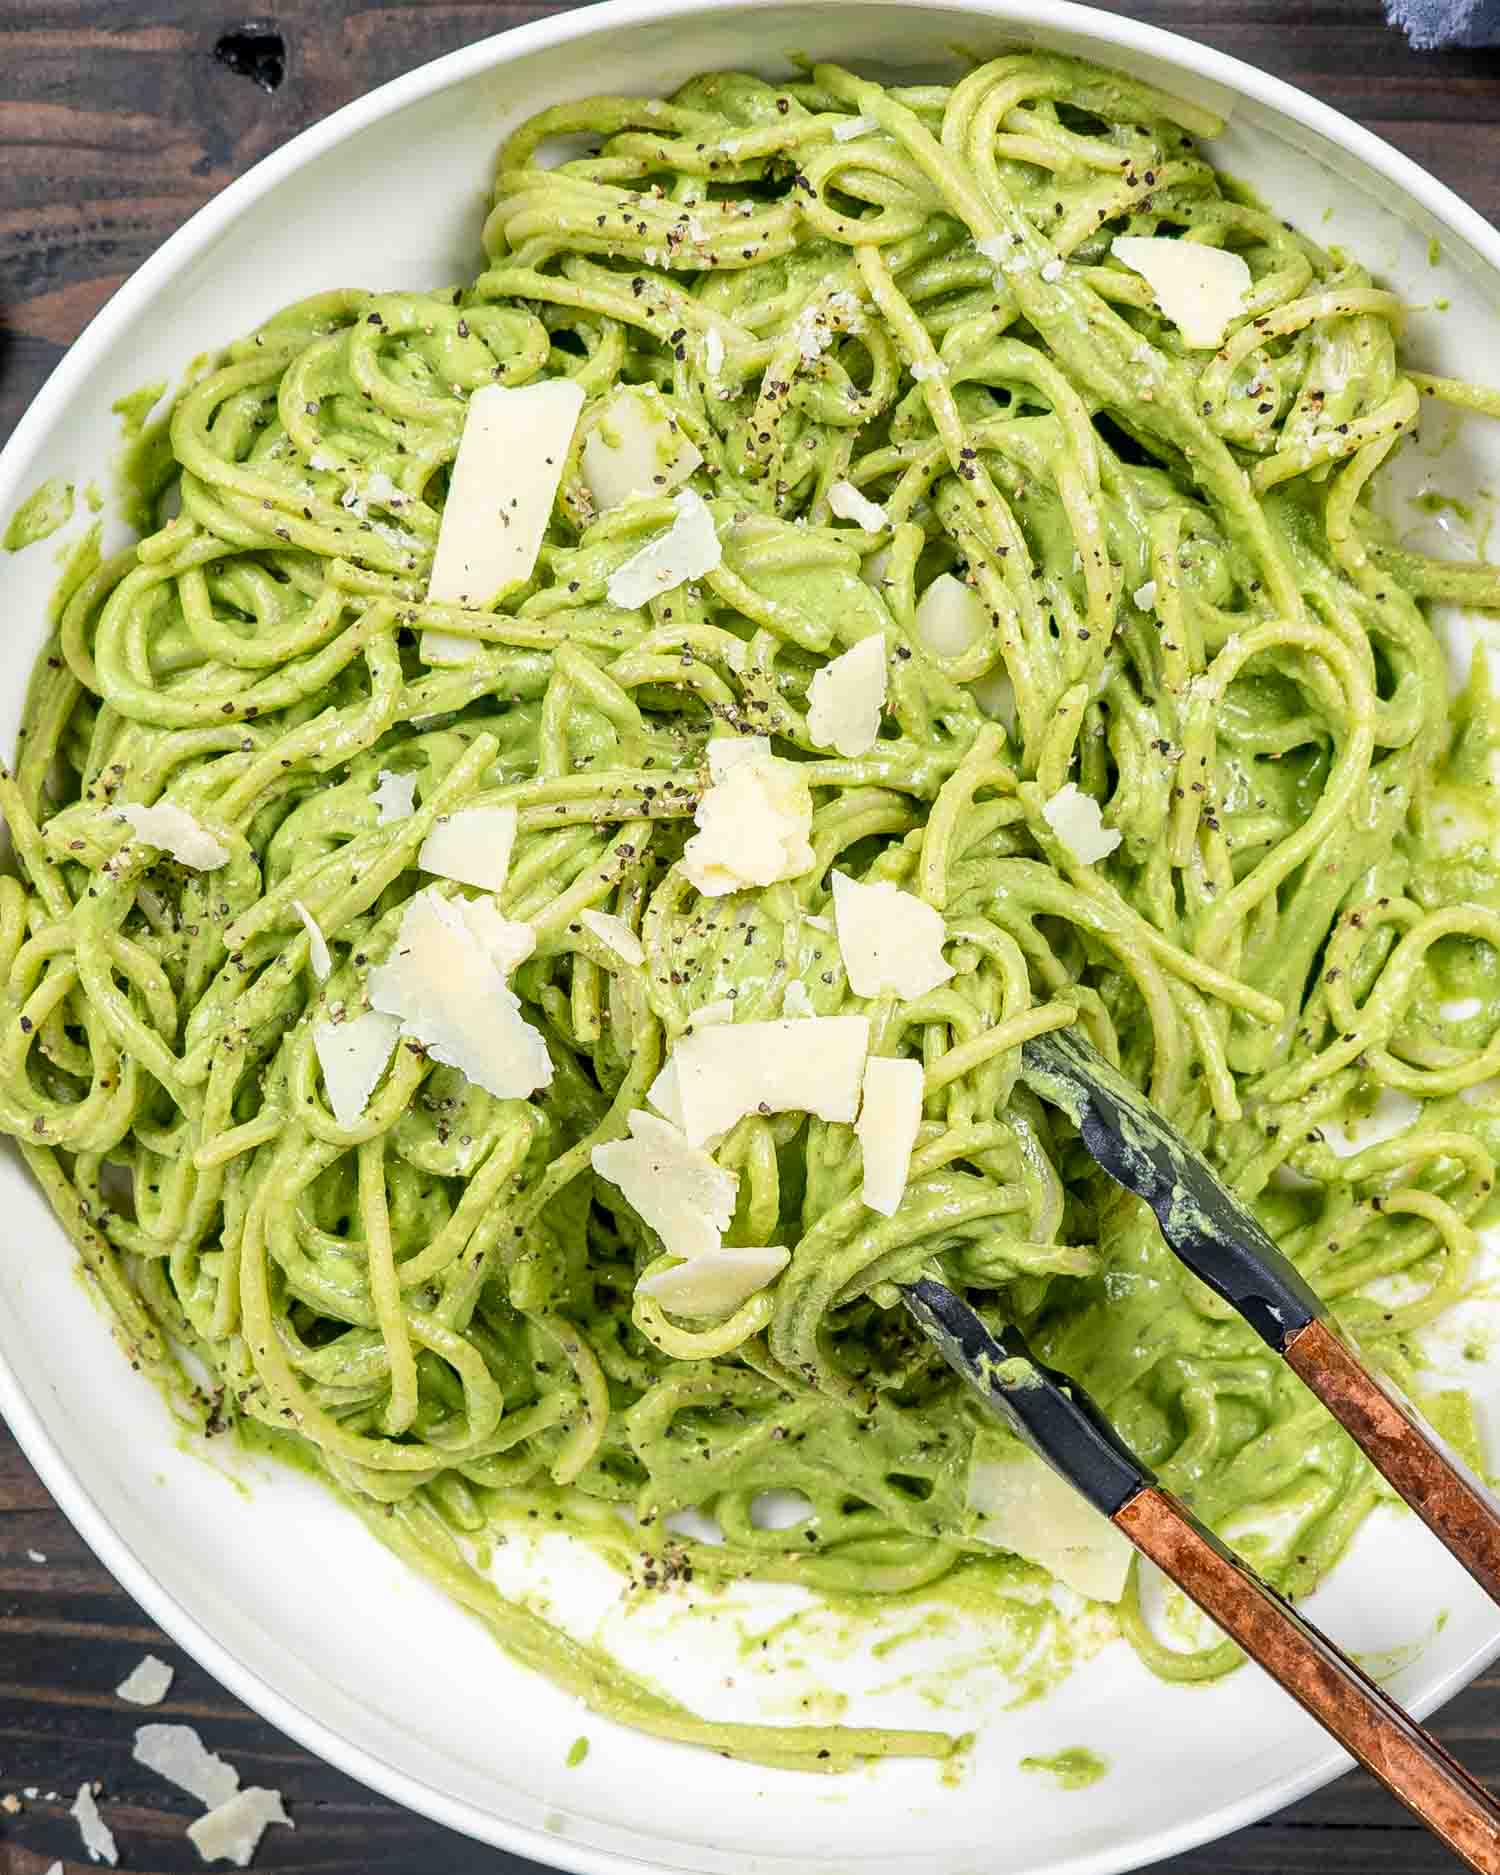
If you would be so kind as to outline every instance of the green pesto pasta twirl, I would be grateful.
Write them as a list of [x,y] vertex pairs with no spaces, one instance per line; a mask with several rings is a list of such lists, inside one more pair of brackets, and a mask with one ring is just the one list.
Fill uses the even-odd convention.
[[[1376,1361],[1465,1441],[1465,1399],[1424,1390],[1417,1333],[1464,1293],[1500,1150],[1500,872],[1492,846],[1495,728],[1483,659],[1455,701],[1425,601],[1500,607],[1500,574],[1403,551],[1370,506],[1370,478],[1416,423],[1422,394],[1489,412],[1495,395],[1402,367],[1399,301],[1218,177],[1197,149],[1211,116],[1112,72],[1028,51],[941,86],[884,87],[828,65],[785,85],[711,72],[664,100],[596,96],[534,117],[502,147],[480,274],[457,289],[330,292],[289,307],[207,363],[131,450],[142,539],[72,576],[0,792],[17,863],[0,881],[0,1111],[138,1360],[186,1405],[318,1471],[375,1532],[476,1614],[511,1654],[627,1724],[762,1763],[826,1771],[875,1754],[947,1755],[947,1734],[701,1719],[497,1590],[475,1562],[485,1538],[542,1512],[656,1579],[779,1581],[879,1604],[1009,1548],[1054,1570],[1060,1607],[1101,1595],[1150,1665],[1180,1678],[1224,1672],[1230,1648],[1167,1649],[1066,1502],[1028,1512],[994,1482],[1018,1462],[896,1307],[895,1284],[930,1269],[1087,1386],[1137,1452],[1290,1595],[1314,1586],[1378,1497],[1361,1456],[1280,1363],[1178,1268],[1144,1210],[1095,1171],[1066,1121],[1018,1083],[1020,1043],[1075,1023],[1216,1163]],[[1383,1097],[1400,1130],[1361,1146],[1348,1129]],[[771,1530],[756,1506],[771,1491],[801,1510]]]

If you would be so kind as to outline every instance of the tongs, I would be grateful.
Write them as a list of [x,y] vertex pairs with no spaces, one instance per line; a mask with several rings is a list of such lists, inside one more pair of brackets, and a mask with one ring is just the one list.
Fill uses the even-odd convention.
[[[1078,1385],[1035,1360],[1014,1328],[995,1335],[975,1311],[942,1282],[926,1276],[901,1287],[906,1308],[954,1369],[1019,1437],[1113,1523],[1472,1870],[1500,1875],[1500,1804],[1374,1681],[1159,1484]],[[1066,1029],[1031,1038],[1023,1046],[1022,1078],[1037,1096],[1067,1113],[1098,1166],[1151,1207],[1166,1242],[1186,1267],[1236,1310],[1340,1422],[1375,1467],[1489,1595],[1500,1603],[1500,1506],[1404,1401],[1365,1366],[1300,1274],[1207,1163],[1080,1034]]]

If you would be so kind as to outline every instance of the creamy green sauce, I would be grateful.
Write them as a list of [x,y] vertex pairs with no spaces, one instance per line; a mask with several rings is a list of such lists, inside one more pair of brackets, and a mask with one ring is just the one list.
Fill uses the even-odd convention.
[[1051,1775],[1059,1788],[1070,1791],[1088,1788],[1108,1774],[1108,1761],[1087,1748],[1074,1747],[1049,1755],[1024,1757],[1019,1761],[1023,1770]]
[[[1497,726],[1483,659],[1453,708],[1425,600],[1500,607],[1496,572],[1407,552],[1374,515],[1365,484],[1429,398],[1489,410],[1493,394],[1405,370],[1391,295],[1217,177],[1195,146],[1217,120],[1134,81],[1053,56],[1014,54],[945,88],[887,89],[831,67],[776,88],[746,74],[704,74],[664,103],[598,98],[544,112],[501,151],[481,276],[437,293],[334,291],[296,305],[194,366],[157,421],[158,385],[120,401],[128,511],[145,538],[105,559],[96,527],[69,557],[1,799],[19,868],[0,882],[0,1128],[17,1138],[136,1360],[188,1407],[309,1470],[520,1658],[614,1719],[764,1763],[827,1771],[890,1753],[957,1760],[950,1731],[703,1720],[488,1581],[485,1551],[515,1529],[562,1528],[610,1557],[643,1597],[736,1580],[801,1584],[824,1610],[972,1616],[1037,1697],[1096,1640],[1063,1635],[1042,1576],[970,1536],[967,1473],[982,1410],[904,1318],[895,1286],[926,1268],[1025,1330],[1039,1356],[1084,1384],[1138,1453],[1211,1524],[1250,1529],[1258,1568],[1299,1597],[1335,1562],[1377,1494],[1361,1456],[1251,1332],[1183,1274],[1147,1214],[1092,1167],[1068,1118],[1020,1082],[1020,1041],[1036,1022],[1077,1023],[1162,1116],[1207,1154],[1376,1360],[1473,1451],[1466,1396],[1422,1387],[1421,1330],[1464,1292],[1500,1149],[1500,867],[1494,849]],[[704,1004],[730,998],[736,1023],[782,1017],[792,985],[818,1015],[864,1015],[877,1053],[919,1061],[927,1079],[917,1158],[893,1217],[864,1207],[854,1129],[799,1113],[750,1113],[713,1150],[738,1181],[726,1243],[789,1248],[786,1273],[723,1321],[668,1316],[634,1292],[663,1245],[590,1160],[624,1130]],[[470,806],[516,808],[519,834],[498,907],[537,938],[510,985],[553,1062],[550,1086],[500,1100],[415,1043],[396,1049],[355,1128],[333,1117],[316,1032],[364,1010],[371,966],[389,960],[437,818]],[[586,401],[534,575],[487,609],[426,601],[451,468],[474,391],[571,375]],[[579,449],[620,385],[650,386],[695,451],[722,563],[631,610],[610,602],[610,577],[674,518],[660,494],[597,511]],[[712,736],[763,734],[811,787],[813,866],[762,889],[700,898],[682,868]],[[830,870],[905,890],[942,915],[952,978],[917,999],[854,994],[833,923]],[[1252,299],[1218,351],[1192,351],[1109,242],[1160,227],[1231,245],[1252,268]],[[882,735],[864,754],[837,757],[810,730],[813,677],[876,631],[888,652]],[[118,808],[162,803],[191,815],[230,855],[203,871],[129,837]],[[1118,1621],[1157,1672],[1206,1679],[1235,1664],[1233,1649],[1169,1650],[1148,1629],[1131,1586]],[[1119,846],[1082,864],[1043,811],[1069,782],[1095,802]],[[1390,1089],[1415,1103],[1403,1135],[1342,1159],[1326,1140]],[[948,574],[979,602],[969,643],[934,639],[924,599]],[[589,908],[624,918],[646,952],[630,966],[579,918]],[[413,780],[415,812],[387,822],[374,800],[384,775]],[[870,531],[838,516],[846,480],[884,512]],[[537,149],[581,132],[598,152],[543,170]],[[465,663],[423,655],[428,631],[468,641]],[[213,1379],[206,1402],[177,1365],[186,1349]],[[299,906],[332,949],[320,977]]]
[[0,547],[14,553],[47,538],[66,524],[73,513],[75,493],[73,484],[63,478],[53,478],[42,483],[15,508],[0,540]]

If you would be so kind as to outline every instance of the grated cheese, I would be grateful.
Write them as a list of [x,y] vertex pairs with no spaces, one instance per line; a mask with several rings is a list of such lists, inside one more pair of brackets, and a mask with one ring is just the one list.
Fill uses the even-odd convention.
[[[772,1020],[699,1027],[676,1041],[666,1070],[688,1141],[697,1146],[727,1131],[748,1112],[807,1112],[829,1121],[852,1123],[857,1113],[861,1078],[869,1045],[869,1022],[863,1015]],[[660,1108],[655,1084],[648,1097]]]
[[377,811],[377,826],[388,826],[410,817],[414,813],[416,777],[413,773],[400,774],[382,770],[377,777],[377,785],[371,796]]
[[1177,326],[1190,349],[1215,349],[1222,343],[1228,323],[1244,311],[1244,296],[1253,283],[1249,267],[1239,254],[1200,243],[1168,237],[1120,236],[1112,240],[1110,253],[1128,268],[1146,279],[1164,316]]
[[164,801],[150,807],[127,803],[116,810],[117,817],[131,828],[133,840],[157,847],[181,863],[196,870],[211,871],[227,865],[231,852],[185,810],[173,803]]
[[93,1786],[86,1782],[80,1786],[70,1812],[77,1821],[83,1845],[92,1861],[105,1861],[112,1866],[118,1863],[117,1846],[112,1832],[103,1822],[99,1815]]
[[639,937],[625,920],[615,915],[591,907],[579,912],[579,921],[628,966],[638,966],[644,962],[646,953]]
[[877,742],[888,681],[885,635],[876,631],[814,673],[808,691],[807,729],[810,739],[820,747],[830,747],[847,759],[866,754]]
[[669,529],[621,564],[610,576],[606,588],[610,604],[633,610],[685,583],[719,567],[723,556],[711,512],[698,494],[687,488],[673,498],[675,517]]
[[1037,1455],[1014,1439],[982,1432],[976,1436],[966,1489],[966,1505],[975,1516],[978,1539],[1037,1563],[1078,1594],[1093,1600],[1117,1602],[1123,1593],[1134,1549],[1120,1531]]
[[634,497],[663,493],[687,479],[702,463],[702,455],[680,430],[659,392],[652,387],[632,386],[619,388],[601,407],[599,420],[587,435],[581,455],[582,474],[598,510],[608,510]]
[[790,1261],[790,1251],[780,1246],[765,1248],[719,1248],[638,1280],[636,1291],[675,1313],[695,1317],[727,1316],[778,1277]]
[[1120,845],[1122,836],[1118,830],[1104,829],[1100,805],[1092,797],[1082,792],[1075,783],[1069,782],[1044,803],[1041,814],[1065,848],[1081,864],[1091,864],[1106,857]]
[[213,1809],[190,1825],[186,1833],[204,1862],[224,1860],[244,1869],[251,1862],[266,1827],[273,1823],[295,1828],[285,1811],[280,1793],[261,1787],[249,1787]]
[[717,897],[803,875],[815,863],[810,838],[812,811],[811,790],[798,765],[773,755],[767,737],[719,738],[709,742],[707,752],[711,781],[694,814],[698,831],[686,844],[681,862],[685,876],[704,896]]
[[425,872],[498,893],[506,882],[517,829],[517,809],[511,804],[464,808],[438,818],[419,850],[416,863]]
[[990,614],[976,590],[950,573],[938,575],[929,583],[915,609],[914,620],[915,634],[926,650],[943,660],[960,657],[985,636],[991,625]]
[[531,578],[585,397],[582,388],[570,378],[550,378],[516,388],[493,384],[471,394],[442,515],[427,593],[428,601],[487,608],[506,590]]
[[321,1069],[330,1110],[340,1127],[351,1128],[363,1117],[371,1094],[380,1080],[400,1032],[400,1023],[395,1017],[372,1010],[341,1022],[319,1021],[313,1025],[313,1047]]
[[309,960],[315,976],[320,981],[326,981],[332,970],[332,959],[328,944],[321,929],[306,906],[299,900],[293,900],[292,904],[307,932],[309,943]]
[[197,1732],[190,1726],[174,1724],[148,1724],[137,1729],[132,1753],[134,1760],[181,1788],[210,1808],[224,1803],[237,1794],[240,1786],[238,1773],[227,1761],[207,1750]]
[[591,1155],[593,1170],[617,1187],[645,1223],[658,1234],[669,1254],[686,1258],[699,1257],[718,1250],[732,1217],[738,1183],[737,1175],[720,1168],[708,1154],[690,1143],[676,1126],[640,1109],[627,1115],[631,1138],[595,1146]]
[[862,1202],[886,1217],[896,1212],[907,1183],[911,1158],[922,1118],[924,1076],[921,1063],[915,1059],[875,1057],[868,1060],[864,1074],[862,1104],[856,1131],[863,1157]]
[[117,1697],[138,1705],[149,1706],[160,1704],[170,1689],[174,1675],[174,1669],[154,1655],[147,1654],[116,1688]]
[[831,484],[828,493],[830,511],[839,519],[855,521],[865,533],[878,533],[890,525],[888,514],[884,507],[868,498],[850,481],[842,479]]
[[932,906],[888,881],[862,883],[836,870],[831,879],[838,941],[849,983],[856,995],[870,997],[891,993],[907,999],[919,997],[956,974],[941,954],[947,931],[942,915]]
[[397,939],[387,959],[369,972],[368,989],[373,1008],[400,1019],[402,1034],[422,1043],[432,1058],[458,1069],[468,1079],[500,1099],[523,1098],[552,1081],[553,1068],[541,1034],[521,1016],[521,1006],[506,978],[535,948],[532,927],[504,919],[490,900],[446,900],[436,888],[428,888],[407,901]]

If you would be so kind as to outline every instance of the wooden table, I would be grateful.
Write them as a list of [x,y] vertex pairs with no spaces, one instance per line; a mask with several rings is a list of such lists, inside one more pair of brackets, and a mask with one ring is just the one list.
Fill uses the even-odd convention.
[[[200,204],[286,138],[351,98],[450,49],[561,7],[518,0],[267,0],[255,29],[225,0],[0,0],[0,440],[77,333],[127,275]],[[122,1866],[134,1872],[199,1869],[182,1831],[192,1804],[164,1802],[162,1783],[130,1762],[133,1726],[109,1691],[149,1646],[177,1666],[176,1684],[160,1716],[192,1723],[252,1781],[282,1789],[298,1829],[268,1833],[256,1866],[331,1875],[521,1875],[527,1865],[414,1818],[323,1765],[241,1707],[156,1630],[89,1554],[0,1426],[0,1794],[39,1790],[13,1816],[0,1807],[0,1875],[42,1875],[55,1858],[86,1868],[67,1807],[83,1778],[103,1782],[102,1810],[119,1838]],[[1195,37],[1300,84],[1392,140],[1493,219],[1500,218],[1500,53],[1416,54],[1382,24],[1379,0],[1269,0],[1145,0],[1117,8]],[[1163,1866],[1179,1875],[1417,1874],[1456,1866],[1361,1773],[1232,1839]],[[1500,1674],[1487,1675],[1446,1709],[1436,1729],[1491,1786],[1500,1783]]]

